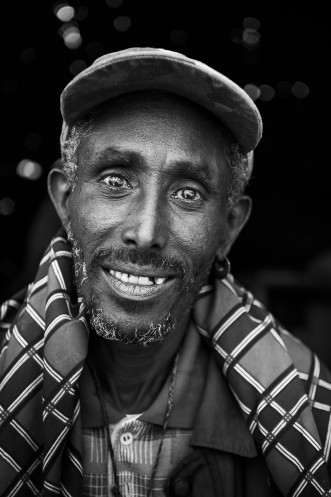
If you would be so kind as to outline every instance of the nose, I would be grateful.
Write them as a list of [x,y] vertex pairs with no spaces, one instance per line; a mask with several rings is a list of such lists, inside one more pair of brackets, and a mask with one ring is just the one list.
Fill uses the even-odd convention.
[[147,198],[141,199],[141,201],[134,205],[134,209],[128,214],[122,234],[122,240],[127,245],[135,246],[137,249],[146,250],[160,250],[165,247],[167,239],[166,216],[165,210],[161,205],[160,199],[156,197],[154,198]]

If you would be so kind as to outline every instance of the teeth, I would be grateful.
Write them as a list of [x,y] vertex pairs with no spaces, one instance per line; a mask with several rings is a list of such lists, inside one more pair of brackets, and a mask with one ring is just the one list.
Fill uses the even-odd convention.
[[109,272],[113,275],[118,279],[126,283],[130,283],[135,285],[150,286],[154,284],[159,285],[163,284],[166,280],[166,278],[159,278],[143,277],[132,275],[133,274],[123,273],[118,271],[110,270]]
[[[128,274],[128,279],[127,281],[133,284],[139,284],[139,278],[136,276],[130,274],[129,276]],[[123,274],[125,274],[124,272]]]
[[151,285],[153,284],[151,280],[147,277],[138,277],[137,280],[138,280],[137,284],[144,285]]

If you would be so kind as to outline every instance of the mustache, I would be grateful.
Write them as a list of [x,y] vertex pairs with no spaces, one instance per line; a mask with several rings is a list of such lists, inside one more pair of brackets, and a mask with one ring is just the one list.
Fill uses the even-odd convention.
[[183,262],[176,258],[162,255],[147,251],[142,252],[136,249],[123,247],[124,248],[115,248],[99,249],[93,256],[90,264],[92,268],[110,261],[119,261],[125,263],[132,264],[141,267],[151,267],[154,269],[160,269],[167,270],[178,273],[181,278],[183,278],[186,272]]

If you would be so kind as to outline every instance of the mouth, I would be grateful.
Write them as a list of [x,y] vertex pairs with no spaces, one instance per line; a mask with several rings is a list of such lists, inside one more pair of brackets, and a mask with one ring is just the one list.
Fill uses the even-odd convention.
[[102,268],[108,283],[115,292],[117,294],[122,297],[133,300],[148,300],[155,297],[168,290],[172,286],[178,278],[172,275],[147,273],[147,271],[142,272],[141,270],[138,271],[133,271],[137,274],[130,272],[125,272],[113,269]]
[[126,273],[113,270],[108,271],[116,278],[124,283],[128,283],[134,285],[148,286],[155,285],[161,285],[165,283],[169,278],[164,277],[144,276],[137,276],[130,273]]

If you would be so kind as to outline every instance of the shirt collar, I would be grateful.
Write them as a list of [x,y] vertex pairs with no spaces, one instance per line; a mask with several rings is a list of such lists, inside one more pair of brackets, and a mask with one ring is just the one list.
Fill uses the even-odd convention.
[[[175,389],[173,408],[169,420],[168,426],[174,428],[193,428],[192,441],[193,445],[224,451],[247,457],[253,457],[257,455],[255,444],[241,412],[217,363],[215,353],[202,340],[191,320],[180,354]],[[153,405],[139,418],[145,421],[162,425],[167,401],[169,380],[167,381]]]
[[[239,408],[217,363],[215,354],[202,340],[196,329],[193,321],[191,320],[183,343],[181,347],[176,378],[173,407],[170,416],[168,426],[172,428],[187,429],[192,429],[192,445],[224,451],[251,458],[257,454],[255,444]],[[103,422],[99,403],[89,371],[85,367],[80,382],[83,426],[101,426]],[[154,402],[139,418],[143,421],[162,426],[168,399],[169,377]],[[109,423],[117,423],[124,415],[111,406],[107,405]]]

